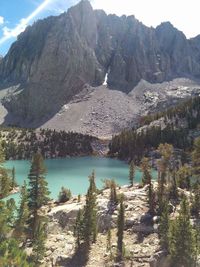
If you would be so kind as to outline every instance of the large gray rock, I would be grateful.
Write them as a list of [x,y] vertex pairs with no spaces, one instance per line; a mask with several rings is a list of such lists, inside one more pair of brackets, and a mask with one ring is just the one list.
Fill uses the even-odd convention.
[[74,226],[78,212],[78,211],[83,209],[84,204],[83,203],[79,203],[73,202],[75,203],[68,203],[52,208],[52,210],[48,213],[49,221],[48,228],[49,226],[49,232],[56,233],[58,233],[60,228],[61,228],[66,231],[70,230],[72,231],[74,230]]
[[[48,212],[49,221],[48,226],[48,232],[56,234],[60,233],[61,229],[66,232],[69,231],[73,231],[78,212],[79,210],[83,210],[84,204],[84,202],[76,203],[78,202],[70,202],[72,203],[68,203],[61,205],[52,208],[50,212]],[[107,231],[110,227],[112,227],[116,226],[116,223],[117,217],[110,214],[109,209],[109,199],[108,199],[104,197],[98,196],[97,203],[97,217],[98,231],[101,232]]]
[[177,77],[189,76],[198,78],[200,74],[200,36],[187,41],[183,33],[179,31],[167,22],[162,24],[155,29],[147,27],[140,22],[133,16],[124,16],[108,15],[100,10],[94,11],[88,0],[82,0],[79,4],[69,9],[68,12],[56,17],[51,17],[37,22],[30,26],[20,35],[7,54],[0,62],[0,86],[5,89],[11,85],[20,84],[20,88],[5,98],[3,103],[10,113],[18,117],[20,121],[41,125],[59,111],[61,107],[83,88],[84,84],[88,83],[93,86],[97,86],[103,83],[106,73],[108,73],[108,87],[129,93],[142,78],[150,82],[160,82]]

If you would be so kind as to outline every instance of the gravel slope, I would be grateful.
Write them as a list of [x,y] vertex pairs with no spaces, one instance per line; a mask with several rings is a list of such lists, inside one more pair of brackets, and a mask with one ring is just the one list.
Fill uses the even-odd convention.
[[143,80],[131,91],[128,95],[120,91],[108,89],[106,85],[95,88],[89,87],[85,87],[83,91],[67,104],[52,118],[43,125],[44,128],[53,128],[62,130],[80,132],[94,135],[103,138],[109,138],[114,134],[119,133],[122,129],[131,127],[136,124],[139,117],[148,113],[149,112],[153,112],[164,109],[194,95],[199,95],[200,91],[200,85],[193,81],[184,78],[180,78],[172,81],[159,84],[151,84]]
[[[78,132],[95,136],[106,139],[110,139],[112,135],[119,133],[122,129],[134,126],[137,122],[139,117],[150,112],[155,112],[166,108],[192,96],[199,95],[200,93],[200,83],[184,78],[179,78],[172,81],[156,84],[151,84],[144,80],[142,80],[128,95],[120,91],[107,88],[106,81],[103,86],[95,87],[85,86],[85,88],[68,103],[67,103],[61,108],[59,112],[49,119],[48,117],[44,122],[32,122],[28,125],[9,114],[9,121],[7,118],[7,123],[13,124],[17,124],[23,127],[31,127],[35,128],[39,123],[42,125],[42,128],[49,128],[53,129]],[[0,106],[0,123],[3,123],[4,119],[7,114],[6,110],[1,103]],[[9,88],[9,89],[0,91],[0,99],[9,94],[10,89],[11,93],[17,88]]]
[[52,128],[61,129],[90,134],[95,136],[102,137],[111,137],[112,134],[120,131],[121,129],[126,128],[131,126],[133,120],[138,114],[140,107],[137,103],[133,103],[132,98],[128,95],[119,91],[107,89],[105,85],[102,86],[95,88],[88,87],[84,89],[82,93],[76,96],[72,101],[67,104],[51,119],[42,126],[45,128]]

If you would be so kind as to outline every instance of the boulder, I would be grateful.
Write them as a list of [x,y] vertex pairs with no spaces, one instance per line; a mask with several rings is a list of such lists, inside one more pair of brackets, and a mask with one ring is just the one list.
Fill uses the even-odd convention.
[[152,224],[153,218],[153,216],[151,214],[147,213],[145,214],[143,214],[140,219],[140,223],[149,225]]
[[50,223],[49,226],[53,231],[54,226],[56,232],[58,229],[58,227],[60,227],[66,230],[70,230],[73,231],[75,221],[79,210],[82,209],[83,209],[83,203],[78,203],[74,202],[76,203],[69,203],[52,208],[48,215]]

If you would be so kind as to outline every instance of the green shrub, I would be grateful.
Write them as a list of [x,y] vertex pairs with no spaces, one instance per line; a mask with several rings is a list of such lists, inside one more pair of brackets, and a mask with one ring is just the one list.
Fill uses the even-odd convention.
[[70,200],[72,195],[70,190],[66,188],[62,187],[58,197],[58,202],[60,203],[64,203]]

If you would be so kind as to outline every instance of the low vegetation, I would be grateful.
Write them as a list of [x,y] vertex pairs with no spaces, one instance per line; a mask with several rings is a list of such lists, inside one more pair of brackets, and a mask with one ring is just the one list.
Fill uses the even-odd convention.
[[[187,161],[183,161],[176,153],[172,144],[164,143],[159,144],[157,148],[157,155],[156,164],[158,172],[158,176],[157,181],[153,181],[151,173],[152,166],[150,158],[141,154],[139,158],[132,157],[130,164],[129,176],[130,188],[134,185],[136,165],[142,171],[142,179],[139,187],[145,187],[148,209],[147,213],[149,222],[152,226],[155,217],[158,221],[158,234],[160,243],[159,247],[165,257],[168,261],[170,267],[196,267],[199,261],[200,251],[200,233],[199,229],[200,207],[200,137],[194,141],[193,147]],[[48,186],[45,178],[46,174],[43,157],[41,153],[35,153],[32,158],[31,166],[28,178],[28,186],[25,182],[21,189],[21,195],[16,217],[15,212],[16,207],[13,199],[5,201],[3,199],[9,192],[14,184],[15,171],[10,172],[4,168],[3,164],[5,156],[2,147],[0,153],[1,165],[0,169],[1,173],[0,186],[1,191],[0,210],[1,214],[0,219],[0,266],[22,266],[40,266],[45,255],[45,244],[47,237],[47,228],[48,222],[47,217],[43,211],[43,207],[48,206],[50,200]],[[98,235],[99,231],[97,221],[98,219],[97,196],[103,192],[97,189],[95,181],[95,171],[89,177],[89,187],[85,197],[84,208],[79,210],[74,227],[74,236],[76,240],[76,249],[75,254],[84,259],[86,264],[92,247],[98,240]],[[114,180],[105,180],[105,187],[110,190],[109,208],[111,213],[117,212],[117,228],[115,232],[117,243],[115,248],[112,247],[113,232],[111,228],[108,229],[106,234],[108,258],[106,256],[106,264],[113,264],[117,262],[123,265],[127,260],[131,261],[135,257],[126,249],[125,234],[125,220],[126,208],[124,204],[124,196],[119,194],[120,191]],[[63,187],[59,195],[59,202],[63,203],[70,200],[71,196],[70,190]],[[28,247],[31,248],[31,252],[27,256],[26,252]],[[77,201],[81,202],[82,198],[79,196]],[[127,150],[126,143],[123,144]],[[132,153],[129,146],[128,151]]]
[[200,97],[194,97],[189,100],[166,111],[142,117],[140,123],[136,129],[122,131],[119,135],[114,136],[110,144],[110,150],[109,154],[112,156],[117,156],[122,159],[133,159],[139,162],[143,156],[154,150],[162,143],[170,143],[176,148],[183,150],[191,150],[193,145],[193,141],[195,137],[200,135],[199,129],[200,117]]
[[35,130],[31,129],[11,128],[1,128],[0,137],[6,160],[13,159],[31,159],[34,153],[38,151],[41,153],[44,158],[49,158],[62,157],[82,155],[92,155],[93,151],[91,143],[95,138],[90,136],[71,132],[67,132],[63,131],[57,132],[54,130],[45,129]]

